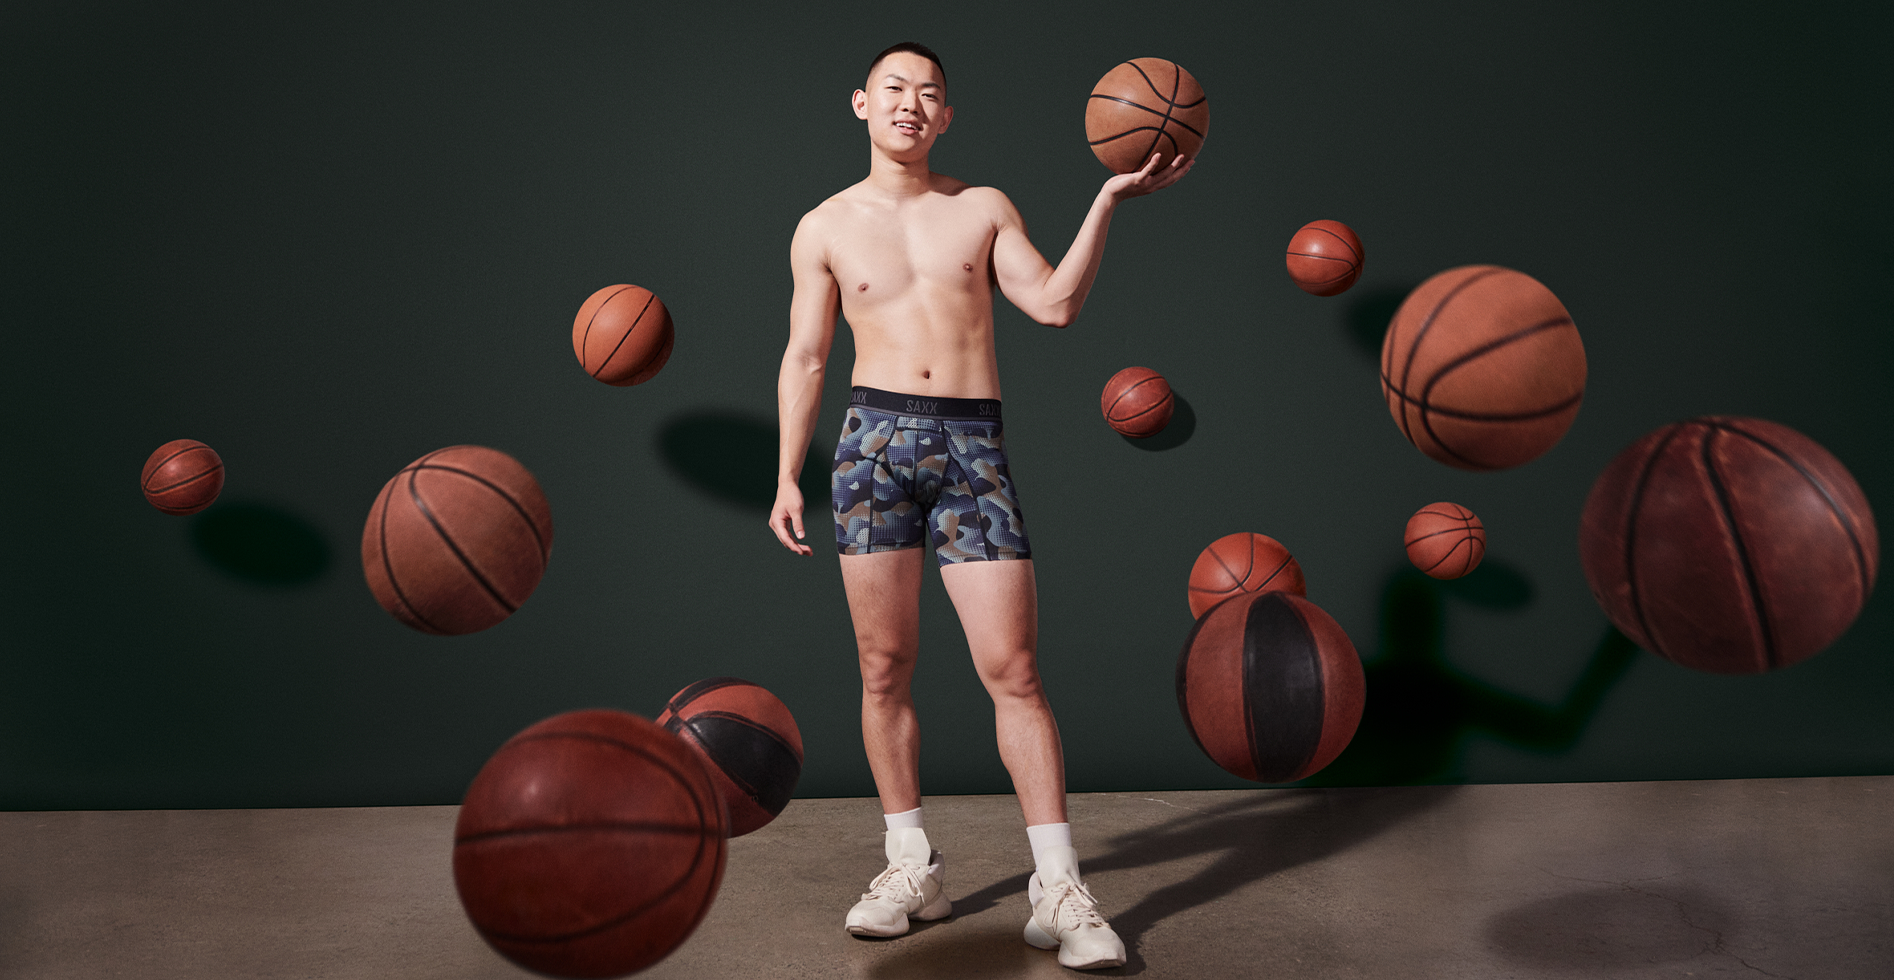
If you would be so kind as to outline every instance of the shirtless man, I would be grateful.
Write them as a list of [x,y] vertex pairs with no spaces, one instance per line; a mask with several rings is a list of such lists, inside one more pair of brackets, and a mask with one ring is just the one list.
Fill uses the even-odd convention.
[[779,379],[780,481],[769,525],[786,549],[807,556],[798,473],[814,429],[838,308],[855,332],[854,390],[832,472],[832,501],[843,578],[858,644],[864,744],[884,812],[888,866],[844,919],[848,932],[872,937],[904,934],[911,919],[931,920],[950,915],[939,852],[931,848],[922,828],[918,765],[918,723],[909,687],[918,652],[918,610],[924,546],[931,537],[944,584],[964,627],[978,674],[994,702],[999,750],[1022,806],[1036,867],[1027,892],[1034,911],[1024,930],[1027,943],[1059,951],[1059,963],[1078,970],[1122,965],[1125,950],[1080,879],[1066,812],[1060,739],[1036,669],[1036,594],[1031,552],[1004,454],[991,304],[994,286],[1034,321],[1061,328],[1075,319],[1098,271],[1110,217],[1119,202],[1169,186],[1190,169],[1189,160],[1112,178],[1104,184],[1067,254],[1055,270],[1030,243],[1021,217],[1003,193],[933,173],[928,152],[953,118],[938,57],[921,45],[904,42],[876,56],[865,88],[852,93],[853,111],[866,122],[872,152],[870,176],[825,201],[801,220],[790,248],[794,283],[789,340]]

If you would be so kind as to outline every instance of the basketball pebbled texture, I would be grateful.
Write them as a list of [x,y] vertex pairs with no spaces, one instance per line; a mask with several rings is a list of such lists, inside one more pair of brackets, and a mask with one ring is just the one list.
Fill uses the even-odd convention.
[[1251,532],[1239,532],[1219,538],[1201,552],[1191,569],[1187,594],[1192,617],[1199,617],[1220,602],[1240,594],[1274,589],[1306,596],[1306,583],[1299,564],[1285,547],[1269,536]]
[[729,835],[736,838],[761,828],[781,813],[791,799],[804,763],[803,745],[798,726],[786,705],[765,688],[737,678],[716,676],[687,686],[672,697],[655,722],[673,733],[702,756],[730,815]]
[[511,737],[488,761],[468,788],[454,829],[453,874],[460,901],[477,931],[492,948],[524,968],[559,977],[616,977],[640,970],[663,958],[689,937],[707,912],[719,888],[727,851],[723,805],[699,757],[668,731],[642,718],[609,709],[561,713]]
[[650,380],[666,365],[674,347],[675,333],[673,321],[664,303],[646,288],[619,283],[596,291],[585,302],[574,319],[573,338],[574,352],[583,370],[596,379],[613,386],[631,386]]
[[1878,532],[1867,498],[1848,470],[1819,443],[1783,425],[1754,418],[1710,416],[1669,424],[1642,437],[1614,458],[1595,481],[1580,516],[1580,558],[1592,594],[1613,624],[1638,645],[1686,667],[1723,674],[1757,673],[1798,663],[1833,643],[1853,622],[1872,590],[1878,570]]
[[203,442],[190,439],[176,439],[163,444],[149,456],[141,471],[141,490],[148,503],[164,513],[181,516],[199,513],[214,503],[225,482],[224,466],[218,454]]
[[1159,155],[1158,170],[1169,166],[1174,156],[1197,157],[1209,129],[1209,107],[1204,90],[1190,73],[1167,59],[1138,57],[1112,68],[1095,86],[1087,102],[1085,124],[1088,141],[1100,162],[1117,174],[1140,171],[1155,151]]
[[1306,223],[1292,236],[1285,254],[1286,267],[1293,282],[1306,293],[1324,297],[1338,295],[1353,286],[1361,276],[1365,259],[1365,252],[1356,233],[1342,222],[1324,219]]
[[1404,544],[1408,558],[1415,567],[1432,578],[1446,580],[1461,578],[1476,569],[1486,552],[1486,535],[1483,524],[1471,510],[1453,502],[1436,502],[1420,509],[1406,522]]
[[1456,468],[1479,471],[1509,468],[1537,458],[1560,440],[1578,414],[1586,379],[1586,361],[1582,340],[1568,312],[1552,292],[1530,276],[1500,266],[1463,266],[1434,275],[1415,289],[1398,309],[1385,334],[1381,362],[1381,386],[1391,415],[1404,436],[1429,457]]
[[1146,438],[1161,432],[1168,424],[1175,410],[1175,396],[1167,381],[1152,369],[1141,367],[1128,367],[1116,373],[1107,383],[1101,395],[1101,411],[1109,426],[1123,435],[1135,438]]
[[1306,599],[1281,591],[1262,591],[1224,601],[1196,621],[1181,652],[1175,677],[1178,705],[1194,742],[1218,765],[1235,776],[1261,782],[1293,782],[1325,768],[1347,746],[1360,722],[1365,696],[1365,676],[1354,646],[1340,626],[1325,612]]
[[410,464],[384,485],[371,508],[362,533],[362,561],[366,582],[379,604],[395,618],[419,631],[442,635],[460,635],[485,629],[508,618],[533,593],[549,561],[553,532],[549,503],[532,474],[508,454],[482,446],[454,446],[432,452]]

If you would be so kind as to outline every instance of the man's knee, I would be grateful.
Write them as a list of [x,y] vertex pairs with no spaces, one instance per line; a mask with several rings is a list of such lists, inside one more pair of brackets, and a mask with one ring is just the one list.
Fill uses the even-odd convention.
[[1037,671],[1035,655],[1029,650],[1021,650],[988,664],[981,672],[982,681],[993,699],[1036,700],[1043,697],[1040,676]]
[[906,696],[914,669],[914,656],[898,650],[878,650],[864,645],[860,657],[860,669],[864,693],[877,698]]

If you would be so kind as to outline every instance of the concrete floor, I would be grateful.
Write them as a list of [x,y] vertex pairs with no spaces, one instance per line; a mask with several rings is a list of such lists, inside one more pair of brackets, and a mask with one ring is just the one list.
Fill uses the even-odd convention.
[[[1325,978],[1679,977],[1894,978],[1894,776],[1812,779],[1074,795],[1070,806],[1086,877],[1131,952],[1128,964],[1103,976]],[[63,978],[522,978],[475,936],[457,904],[448,867],[455,807],[0,813],[0,978]],[[771,826],[733,842],[718,903],[690,941],[642,977],[896,978],[1073,977],[1020,939],[1029,850],[1011,797],[935,797],[926,801],[930,837],[944,852],[956,915],[893,940],[857,940],[841,930],[842,914],[881,865],[878,807],[872,800],[798,800]]]

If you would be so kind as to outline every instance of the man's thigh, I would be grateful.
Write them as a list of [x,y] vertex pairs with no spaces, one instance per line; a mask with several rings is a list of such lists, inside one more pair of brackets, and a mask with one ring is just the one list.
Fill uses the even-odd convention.
[[1036,648],[1037,630],[1036,582],[1033,563],[1029,558],[991,561],[968,560],[941,566],[941,577],[965,630],[976,665],[985,673],[988,665],[997,666],[1000,660],[1032,658]]
[[914,655],[918,648],[919,600],[925,548],[913,548],[840,556],[842,575],[856,635],[864,656],[876,654]]

